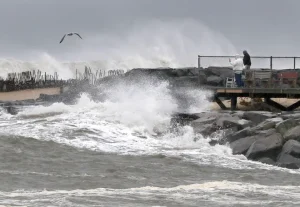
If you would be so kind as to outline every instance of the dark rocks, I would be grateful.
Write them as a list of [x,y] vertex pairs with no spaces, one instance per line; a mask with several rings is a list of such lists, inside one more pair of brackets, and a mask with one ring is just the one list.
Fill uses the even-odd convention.
[[297,124],[298,124],[296,120],[292,118],[285,120],[281,122],[276,125],[276,131],[281,134],[283,135],[289,131],[291,129],[297,126]]
[[280,153],[279,159],[278,157],[277,164],[278,166],[292,169],[299,169],[300,167],[300,159],[298,158],[296,158],[288,154],[286,154],[282,153],[281,155]]
[[300,125],[295,127],[294,127],[289,130],[283,135],[284,141],[287,141],[291,139],[298,140],[300,140]]
[[251,111],[249,112],[245,112],[243,115],[243,117],[244,119],[252,121],[254,124],[258,124],[266,120],[267,119],[271,118],[275,118],[277,116],[270,112],[256,111]]
[[175,87],[196,87],[198,86],[199,88],[200,84],[199,77],[195,76],[182,76],[180,77],[175,77],[172,81],[172,85]]
[[281,155],[284,154],[288,154],[296,158],[300,158],[300,143],[298,141],[294,140],[290,140],[288,141],[284,144],[281,154]]
[[193,127],[194,131],[194,133],[203,135],[204,136],[208,136],[210,135],[216,130],[214,126],[210,124],[204,124],[206,125],[196,126],[198,127]]
[[171,128],[176,128],[178,126],[190,125],[191,122],[199,118],[200,117],[194,114],[180,113],[178,114],[173,115],[173,117],[172,117],[170,122]]
[[273,118],[267,119],[261,123],[259,124],[255,127],[253,128],[256,130],[268,130],[274,128],[275,128],[276,124],[283,121],[283,119],[279,117],[275,118]]
[[244,129],[231,134],[226,137],[226,140],[230,143],[242,138],[243,138],[254,135],[256,132],[249,127],[248,127]]
[[276,130],[273,128],[270,129],[256,132],[258,133],[256,134],[258,134],[265,137],[269,136],[276,133]]
[[274,134],[269,136],[265,138],[261,138],[255,141],[248,150],[246,154],[246,157],[249,159],[256,159],[262,157],[269,157],[271,158],[277,155],[277,150],[281,148],[283,144],[282,134],[276,133]]
[[235,112],[223,111],[221,112],[205,112],[194,114],[194,120],[190,120],[190,125],[194,128],[194,132],[202,135],[206,138],[210,139],[210,144],[212,145],[229,143],[229,145],[234,155],[240,154],[245,155],[248,159],[271,165],[294,169],[300,168],[300,141],[300,124],[298,120],[291,118],[287,119],[283,119],[281,114],[276,114],[269,112],[260,112],[256,111],[244,112]]
[[268,157],[264,157],[257,160],[258,161],[262,163],[272,165],[276,165],[276,162],[270,158]]
[[245,154],[250,147],[259,137],[257,136],[252,136],[248,137],[242,138],[231,143],[230,146],[232,150],[232,152],[234,155],[239,154]]
[[223,85],[223,79],[221,77],[217,76],[211,76],[207,77],[207,81],[206,79],[207,84],[214,86],[219,86]]
[[223,128],[227,128],[236,127],[240,130],[241,130],[251,125],[251,121],[246,120],[242,119],[240,119],[237,117],[225,117],[223,118],[222,118],[217,121],[217,125]]

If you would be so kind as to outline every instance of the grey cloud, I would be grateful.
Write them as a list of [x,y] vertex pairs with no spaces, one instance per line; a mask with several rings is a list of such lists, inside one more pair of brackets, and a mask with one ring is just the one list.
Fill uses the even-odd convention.
[[300,31],[298,20],[300,16],[299,11],[300,1],[294,0],[254,0],[248,1],[240,0],[118,0],[7,0],[0,0],[0,23],[1,27],[0,40],[0,55],[19,55],[28,50],[42,50],[52,53],[59,51],[58,42],[64,33],[75,31],[81,33],[84,38],[93,35],[114,35],[123,34],[136,22],[141,22],[156,19],[163,21],[178,20],[189,18],[202,22],[213,30],[222,34],[233,43],[238,50],[248,49],[252,53],[260,55],[300,55],[299,49],[300,43],[298,39]]

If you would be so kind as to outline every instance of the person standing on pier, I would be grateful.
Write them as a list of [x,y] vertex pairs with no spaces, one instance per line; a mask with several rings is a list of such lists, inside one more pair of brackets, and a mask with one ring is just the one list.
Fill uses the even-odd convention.
[[234,60],[229,59],[230,64],[233,66],[233,72],[234,70],[236,84],[238,87],[242,87],[243,86],[242,75],[243,65],[243,61],[239,55],[238,54],[236,55]]
[[244,68],[247,70],[249,70],[251,66],[251,60],[250,56],[246,50],[244,50],[243,53],[244,55],[243,60]]
[[246,50],[243,51],[244,56],[243,61],[244,67],[245,71],[244,69],[245,80],[247,80],[251,79],[252,73],[250,71],[251,64],[251,60],[250,56]]

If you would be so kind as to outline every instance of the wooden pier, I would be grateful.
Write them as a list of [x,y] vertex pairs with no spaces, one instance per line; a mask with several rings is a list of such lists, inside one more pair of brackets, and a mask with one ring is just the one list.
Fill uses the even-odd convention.
[[287,107],[284,106],[272,100],[272,98],[287,98],[300,99],[300,88],[235,88],[215,87],[213,88],[209,88],[213,93],[214,94],[213,99],[221,108],[225,110],[228,109],[223,103],[220,98],[230,98],[231,100],[231,110],[236,110],[237,106],[237,98],[241,97],[258,98],[264,98],[264,102],[269,105],[283,111],[291,111],[299,107],[300,105],[300,100],[293,104]]

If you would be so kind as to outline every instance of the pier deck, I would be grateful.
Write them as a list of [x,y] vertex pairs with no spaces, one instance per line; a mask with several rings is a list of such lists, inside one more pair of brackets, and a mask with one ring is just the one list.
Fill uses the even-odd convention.
[[260,98],[264,98],[265,103],[283,111],[291,111],[299,107],[300,105],[300,100],[293,104],[287,107],[284,106],[272,100],[272,98],[287,98],[300,99],[300,88],[236,88],[214,87],[210,87],[209,90],[213,91],[213,100],[218,103],[218,104],[221,108],[225,110],[228,109],[223,103],[220,99],[221,97],[226,98],[231,98],[231,110],[235,110],[236,108],[237,102],[237,98],[241,97]]

